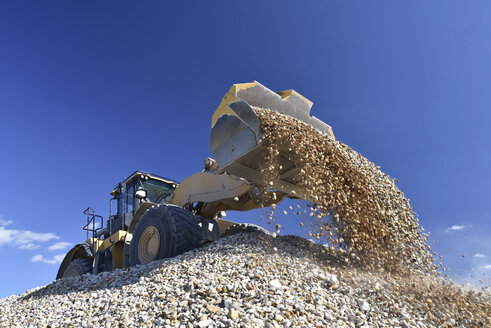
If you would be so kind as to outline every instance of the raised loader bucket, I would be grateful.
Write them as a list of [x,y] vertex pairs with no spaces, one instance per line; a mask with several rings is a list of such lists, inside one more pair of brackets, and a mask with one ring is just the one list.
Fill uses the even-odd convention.
[[[310,114],[312,102],[293,90],[274,92],[257,82],[234,84],[224,98],[212,117],[212,126],[210,142],[210,150],[218,165],[219,172],[226,172],[245,179],[259,185],[264,185],[271,181],[266,181],[260,172],[260,168],[265,159],[265,150],[259,141],[260,137],[260,121],[251,106],[272,110],[294,117],[310,125],[318,130],[328,138],[335,139],[331,127]],[[292,161],[288,160],[288,146],[280,146],[279,165],[281,164],[280,179],[273,182],[272,189],[280,190],[291,197],[306,199],[306,193],[298,186],[299,180],[299,169],[295,167]]]

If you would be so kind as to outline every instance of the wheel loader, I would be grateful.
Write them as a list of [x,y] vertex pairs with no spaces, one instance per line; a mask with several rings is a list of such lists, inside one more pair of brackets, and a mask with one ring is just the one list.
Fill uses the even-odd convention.
[[[327,138],[335,139],[331,127],[310,114],[312,102],[293,90],[274,92],[256,82],[234,84],[225,95],[212,117],[210,147],[212,157],[205,160],[203,171],[194,174],[181,183],[150,173],[137,171],[118,184],[111,193],[110,214],[106,222],[90,208],[84,211],[87,216],[87,222],[83,228],[86,232],[86,241],[79,243],[66,254],[57,273],[57,279],[89,273],[93,274],[150,262],[154,260],[172,257],[214,241],[225,235],[238,231],[236,223],[222,219],[224,212],[229,210],[246,211],[280,202],[286,197],[310,200],[304,190],[298,186],[300,169],[289,160],[288,146],[279,147],[278,166],[281,170],[277,181],[267,181],[261,174],[260,166],[265,160],[266,152],[260,138],[260,122],[252,107],[259,107],[292,116],[317,129]],[[260,196],[259,188],[268,185],[267,191],[276,193],[267,204]]]

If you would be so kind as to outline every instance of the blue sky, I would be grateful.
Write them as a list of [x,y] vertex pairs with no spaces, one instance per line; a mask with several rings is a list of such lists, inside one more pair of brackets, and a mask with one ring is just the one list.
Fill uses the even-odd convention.
[[[396,178],[420,218],[421,223],[436,242],[432,245],[444,258],[444,264],[451,267],[451,276],[459,281],[491,274],[491,175],[490,171],[491,155],[491,4],[487,1],[374,1],[242,2],[235,4],[229,1],[168,3],[163,1],[68,1],[11,1],[0,4],[0,264],[0,298],[53,281],[61,258],[72,245],[84,239],[82,211],[90,205],[107,218],[111,188],[137,168],[181,180],[202,169],[203,159],[209,155],[210,117],[231,84],[256,80],[273,90],[294,89],[315,103],[311,113],[332,126],[336,137],[382,167],[383,171]],[[226,218],[260,223],[260,213],[229,213]],[[285,232],[305,235],[292,217],[282,217]]]

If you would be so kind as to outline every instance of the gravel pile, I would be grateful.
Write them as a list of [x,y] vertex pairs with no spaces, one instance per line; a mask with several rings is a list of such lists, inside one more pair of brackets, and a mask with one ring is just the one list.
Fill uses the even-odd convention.
[[[7,327],[265,327],[483,327],[491,324],[489,295],[463,290],[451,283],[440,278],[430,280],[422,277],[403,283],[388,276],[370,274],[344,266],[344,261],[328,256],[324,247],[296,236],[272,236],[259,231],[250,233],[241,233],[224,238],[201,249],[194,250],[177,257],[131,268],[55,281],[44,287],[33,289],[19,296],[12,296],[0,300],[0,327]],[[463,298],[474,304],[474,308],[462,307],[453,301],[457,298]],[[428,289],[445,291],[446,299],[433,291],[427,296]]]

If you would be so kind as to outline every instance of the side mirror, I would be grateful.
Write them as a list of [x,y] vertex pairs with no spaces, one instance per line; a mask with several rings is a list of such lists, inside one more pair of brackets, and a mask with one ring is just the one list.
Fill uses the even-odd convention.
[[135,192],[135,195],[138,199],[143,200],[147,198],[147,194],[146,190],[142,189],[140,189]]

